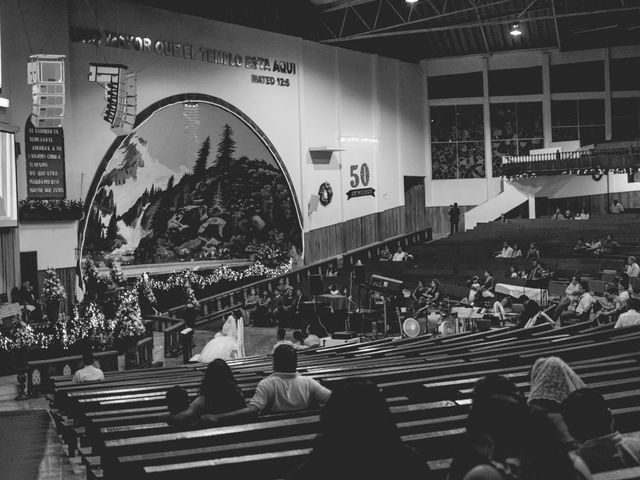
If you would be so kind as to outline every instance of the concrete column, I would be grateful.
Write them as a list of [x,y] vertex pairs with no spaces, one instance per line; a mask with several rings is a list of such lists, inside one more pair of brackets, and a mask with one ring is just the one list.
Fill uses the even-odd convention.
[[487,187],[487,200],[491,199],[495,194],[493,190],[492,148],[491,136],[490,113],[489,88],[488,68],[489,69],[488,61],[489,61],[488,57],[483,57],[483,114],[484,134],[485,168],[486,172],[485,179]]
[[551,102],[550,79],[550,60],[548,52],[544,52],[542,57],[543,61],[542,66],[543,96],[542,106],[543,108],[543,123],[544,147],[548,148],[552,140]]
[[536,211],[535,194],[530,193],[528,194],[528,198],[529,218],[531,219],[535,219],[536,217]]

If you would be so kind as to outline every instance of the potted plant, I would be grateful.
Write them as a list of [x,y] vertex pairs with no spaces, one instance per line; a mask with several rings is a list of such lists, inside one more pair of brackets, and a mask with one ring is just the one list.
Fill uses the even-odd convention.
[[50,323],[54,324],[58,321],[60,309],[60,302],[66,299],[66,292],[56,272],[52,269],[48,269],[45,273],[42,292],[45,302],[46,315]]

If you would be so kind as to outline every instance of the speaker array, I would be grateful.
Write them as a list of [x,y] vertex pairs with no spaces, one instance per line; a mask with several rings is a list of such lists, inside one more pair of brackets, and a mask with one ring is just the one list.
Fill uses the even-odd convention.
[[31,55],[28,61],[28,84],[32,86],[32,122],[36,127],[45,128],[62,127],[65,111],[64,56],[56,55]]
[[115,64],[105,64],[91,63],[90,67],[89,80],[100,84],[105,89],[105,99],[107,103],[105,110],[103,112],[103,119],[110,124],[112,131],[117,135],[121,135],[129,133],[132,129],[135,123],[137,108],[136,74],[126,74],[127,66]]

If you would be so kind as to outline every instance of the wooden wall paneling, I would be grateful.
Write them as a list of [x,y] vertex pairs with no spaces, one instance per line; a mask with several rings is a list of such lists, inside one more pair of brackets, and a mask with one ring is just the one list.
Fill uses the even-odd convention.
[[[603,194],[555,199],[548,199],[543,203],[547,207],[541,211],[537,211],[537,216],[547,216],[552,215],[556,207],[560,207],[562,211],[569,209],[573,212],[579,212],[583,207],[589,214],[600,215],[608,214],[610,205],[616,198],[625,208],[640,208],[640,190],[636,191],[624,192],[613,192],[608,195]],[[605,181],[605,176],[602,181]]]
[[6,293],[9,300],[11,299],[11,290],[15,287],[20,287],[20,268],[19,245],[18,228],[0,228],[0,293]]

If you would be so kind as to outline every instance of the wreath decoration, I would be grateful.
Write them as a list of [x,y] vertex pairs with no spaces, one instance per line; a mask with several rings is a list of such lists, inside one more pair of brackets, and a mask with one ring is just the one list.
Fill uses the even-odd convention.
[[333,194],[332,188],[329,182],[323,182],[320,186],[318,193],[320,202],[324,207],[330,204],[332,200]]
[[595,181],[600,181],[603,177],[603,173],[601,173],[601,170],[599,165],[595,168],[597,168],[597,171],[592,174],[592,179]]

